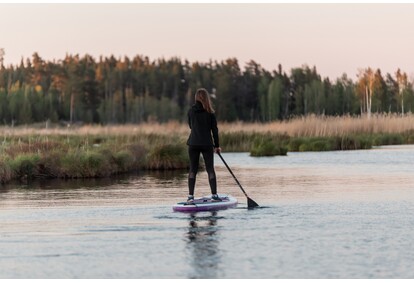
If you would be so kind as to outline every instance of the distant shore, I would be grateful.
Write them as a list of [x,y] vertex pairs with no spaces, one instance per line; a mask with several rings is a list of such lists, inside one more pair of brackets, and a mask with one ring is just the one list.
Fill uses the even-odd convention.
[[[165,124],[149,123],[134,125],[87,126],[56,127],[52,125],[40,124],[16,127],[0,127],[0,183],[6,183],[12,180],[27,180],[41,178],[82,178],[105,177],[122,173],[144,170],[163,170],[186,169],[188,165],[186,142],[189,132],[189,127],[185,123],[170,122]],[[414,115],[401,116],[395,115],[376,115],[371,117],[336,117],[314,116],[302,117],[280,122],[266,123],[219,123],[220,137],[220,145],[224,152],[249,152],[253,156],[264,156],[285,155],[290,151],[316,151],[369,149],[376,145],[409,144],[414,143]]]

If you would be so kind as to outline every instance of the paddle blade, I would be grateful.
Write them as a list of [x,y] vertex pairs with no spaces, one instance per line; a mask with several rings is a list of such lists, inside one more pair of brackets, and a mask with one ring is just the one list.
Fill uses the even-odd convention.
[[248,208],[252,208],[260,206],[255,202],[255,201],[249,198],[247,198],[247,200]]

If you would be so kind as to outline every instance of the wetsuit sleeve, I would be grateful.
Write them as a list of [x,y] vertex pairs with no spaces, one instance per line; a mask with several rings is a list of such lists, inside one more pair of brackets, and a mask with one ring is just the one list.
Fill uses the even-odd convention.
[[219,147],[219,138],[218,131],[217,122],[216,118],[214,114],[211,114],[211,129],[213,136],[214,143],[214,147]]

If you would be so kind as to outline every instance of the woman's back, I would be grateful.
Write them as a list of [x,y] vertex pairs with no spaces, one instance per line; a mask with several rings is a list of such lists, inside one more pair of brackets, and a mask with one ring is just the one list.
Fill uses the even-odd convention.
[[[188,112],[188,121],[191,132],[187,144],[194,146],[210,146],[219,147],[218,134],[217,121],[214,113],[210,113],[205,110],[201,102],[197,101],[193,106],[192,106]],[[211,138],[213,134],[213,139]]]

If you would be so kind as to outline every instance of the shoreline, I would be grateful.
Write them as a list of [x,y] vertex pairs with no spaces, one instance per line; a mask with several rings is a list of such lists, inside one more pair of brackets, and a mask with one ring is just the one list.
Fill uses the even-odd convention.
[[[189,132],[187,124],[170,122],[165,124],[151,123],[136,125],[87,126],[64,128],[42,128],[37,125],[13,128],[0,127],[0,183],[7,183],[13,180],[50,179],[58,178],[67,179],[109,177],[119,174],[150,170],[164,170],[187,169],[189,165],[186,142]],[[220,145],[224,152],[249,152],[253,156],[265,156],[284,155],[288,152],[303,151],[324,151],[370,149],[374,146],[389,145],[414,144],[414,115],[399,116],[391,115],[383,115],[369,118],[363,117],[321,117],[313,116],[296,118],[289,121],[275,122],[266,124],[222,123],[219,127]]]

